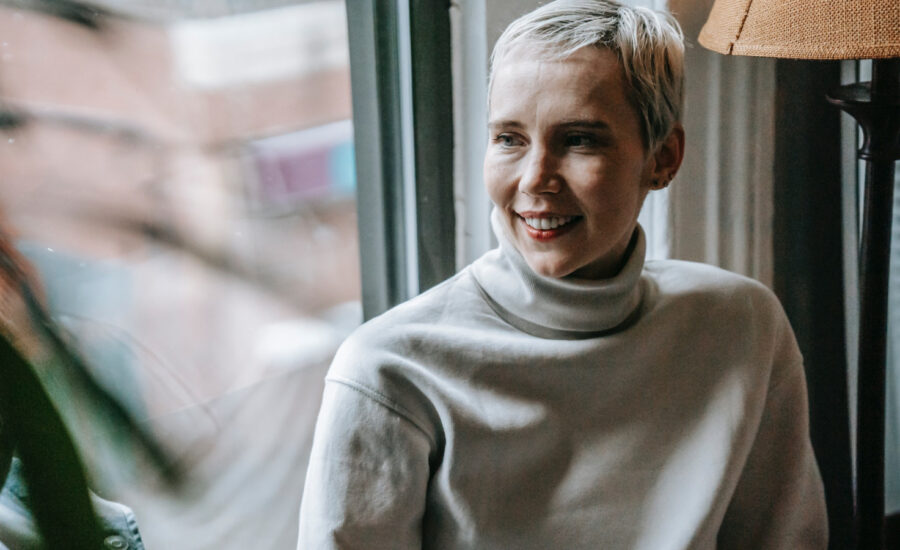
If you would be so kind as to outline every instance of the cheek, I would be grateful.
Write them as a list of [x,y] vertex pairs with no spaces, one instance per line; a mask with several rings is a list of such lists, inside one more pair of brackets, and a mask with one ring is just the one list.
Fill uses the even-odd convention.
[[483,179],[487,192],[493,202],[498,203],[503,202],[509,198],[515,190],[515,183],[511,177],[509,168],[503,164],[498,162],[490,157],[490,152],[485,160],[483,171]]
[[597,181],[592,185],[581,190],[579,197],[586,210],[592,214],[593,222],[602,225],[617,225],[624,219],[629,219],[637,215],[646,192],[640,179],[633,174],[627,176],[613,179],[604,179]]

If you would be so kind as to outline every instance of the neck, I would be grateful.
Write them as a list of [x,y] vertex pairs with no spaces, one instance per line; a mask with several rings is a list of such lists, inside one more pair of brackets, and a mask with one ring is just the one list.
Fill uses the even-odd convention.
[[500,316],[510,324],[521,330],[543,337],[558,338],[575,338],[592,337],[605,332],[619,330],[632,319],[639,306],[644,291],[641,279],[645,250],[645,238],[641,226],[636,226],[634,234],[613,277],[602,279],[589,279],[571,275],[560,279],[542,276],[534,272],[506,236],[496,212],[492,216],[492,224],[500,246],[477,261],[472,266],[473,274],[485,297]]

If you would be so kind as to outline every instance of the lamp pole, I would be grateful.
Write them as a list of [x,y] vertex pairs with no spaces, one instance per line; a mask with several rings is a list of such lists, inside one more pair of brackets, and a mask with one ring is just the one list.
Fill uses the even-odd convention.
[[894,162],[900,158],[900,58],[874,60],[872,82],[844,85],[828,95],[828,99],[855,118],[864,131],[864,142],[857,156],[866,163],[862,237],[860,256],[860,323],[858,365],[856,470],[856,512],[857,546],[860,550],[882,549],[884,544],[885,389],[889,265],[894,183]]

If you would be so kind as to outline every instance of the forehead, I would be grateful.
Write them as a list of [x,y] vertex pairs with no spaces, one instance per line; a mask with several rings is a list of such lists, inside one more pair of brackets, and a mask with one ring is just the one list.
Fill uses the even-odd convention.
[[615,52],[607,48],[584,47],[565,57],[557,57],[538,46],[520,45],[507,52],[495,65],[489,105],[491,119],[511,109],[519,110],[528,107],[530,103],[544,103],[560,108],[600,109],[605,110],[629,107],[623,67]]

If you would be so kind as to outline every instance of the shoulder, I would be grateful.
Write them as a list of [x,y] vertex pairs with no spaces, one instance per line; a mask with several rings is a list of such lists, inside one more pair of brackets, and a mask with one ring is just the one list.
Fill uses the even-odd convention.
[[396,306],[361,325],[347,340],[346,346],[373,349],[390,349],[423,335],[429,335],[439,327],[448,328],[459,325],[466,325],[475,312],[485,307],[484,301],[473,279],[469,269],[465,269],[432,288]]
[[657,260],[647,262],[644,273],[653,283],[661,298],[665,300],[694,301],[705,303],[725,302],[736,306],[741,304],[776,315],[783,314],[780,303],[771,290],[760,282],[748,277],[707,264],[678,260]]
[[468,271],[464,270],[450,279],[366,322],[349,335],[339,348],[328,371],[327,381],[349,386],[392,403],[405,410],[421,424],[427,424],[434,415],[428,396],[436,386],[440,386],[442,378],[435,365],[443,364],[439,358],[453,355],[455,350],[465,346],[477,332],[479,315],[488,309]]
[[792,329],[780,302],[770,289],[754,279],[706,264],[676,260],[648,261],[644,274],[650,288],[652,310],[666,319],[675,318],[683,327],[693,327],[692,330],[727,335],[726,339],[733,342],[752,341],[794,361],[799,360]]
[[766,287],[761,283],[749,277],[732,272],[709,264],[680,260],[666,259],[668,260],[652,260],[647,262],[645,266],[645,273],[651,274],[654,278],[674,288],[680,288],[688,290],[708,290],[712,291],[721,290],[744,291],[767,291]]

